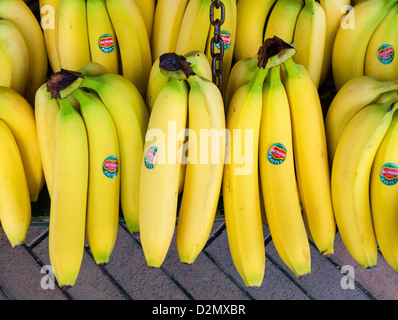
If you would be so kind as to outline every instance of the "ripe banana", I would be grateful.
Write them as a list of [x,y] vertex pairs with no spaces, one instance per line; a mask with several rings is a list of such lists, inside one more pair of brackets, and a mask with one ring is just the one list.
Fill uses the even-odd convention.
[[[230,251],[235,266],[247,287],[260,286],[264,278],[265,258],[265,253],[259,192],[258,147],[260,125],[262,106],[262,90],[264,81],[268,70],[259,66],[251,81],[239,88],[233,96],[228,110],[226,124],[227,129],[226,156],[222,187],[226,226]],[[241,158],[243,153],[246,158]]]
[[365,56],[365,75],[368,75],[384,81],[398,79],[398,60],[396,56],[398,47],[398,39],[396,35],[398,28],[398,3],[395,3],[391,8],[385,17],[375,30],[370,39]]
[[144,153],[141,159],[142,163],[141,170],[139,196],[139,218],[141,242],[145,257],[148,266],[160,267],[164,261],[174,233],[176,221],[181,155],[178,155],[185,139],[179,135],[185,130],[188,107],[188,84],[183,80],[171,79],[160,93],[157,98],[150,116],[145,141]]
[[397,0],[379,0],[377,1],[370,0],[359,2],[345,17],[337,31],[333,48],[332,59],[332,69],[335,86],[338,91],[348,80],[354,77],[364,75],[364,66],[366,51],[370,38],[377,27]]
[[346,126],[351,119],[359,110],[368,105],[376,102],[382,94],[391,91],[398,90],[398,81],[381,81],[369,76],[359,76],[347,81],[335,95],[329,107],[325,117],[325,127],[327,140],[329,161],[330,165],[332,164],[337,145],[343,131]]
[[119,50],[115,33],[113,26],[107,11],[105,0],[86,0],[87,12],[87,23],[89,44],[91,61],[96,62],[104,66],[110,73],[119,73]]
[[390,101],[386,103],[369,105],[358,112],[347,125],[341,137],[336,150],[332,168],[331,181],[333,205],[338,229],[347,250],[363,269],[376,265],[377,261],[377,245],[373,227],[370,201],[369,196],[369,185],[371,168],[378,148],[389,127],[394,113],[398,106]]
[[88,179],[88,146],[86,129],[82,118],[72,106],[68,98],[59,100],[60,108],[56,122],[56,144],[54,158],[54,169],[52,195],[50,207],[49,238],[49,254],[54,273],[59,286],[73,286],[78,276],[84,252]]
[[121,60],[122,74],[134,84],[140,92],[143,98],[145,99],[147,85],[152,64],[151,51],[150,44],[144,20],[138,7],[134,1],[124,0],[106,0],[107,9],[116,33],[119,47]]
[[152,33],[156,4],[157,0],[135,0],[135,2],[139,9],[144,20],[148,37],[150,43],[151,41]]
[[335,226],[330,187],[330,175],[327,152],[324,121],[318,92],[316,87],[305,67],[295,63],[292,58],[284,63],[286,71],[284,83],[288,96],[291,114],[293,133],[293,144],[297,177],[304,218],[309,236],[313,241],[320,252],[324,255],[332,254],[334,250]]
[[14,136],[19,148],[28,184],[31,202],[35,202],[38,200],[39,194],[44,184],[44,177],[38,142],[34,111],[32,107],[24,97],[11,88],[7,87],[0,87],[0,118],[8,125]]
[[239,0],[237,3],[237,11],[236,34],[234,56],[236,62],[245,58],[250,58],[256,55],[259,49],[263,43],[264,31],[266,24],[266,19],[276,0]]
[[43,33],[47,52],[50,65],[53,73],[57,72],[61,70],[59,61],[58,54],[56,39],[56,28],[55,30],[56,22],[56,12],[58,4],[61,0],[39,0],[40,11],[41,23],[40,23]]
[[294,34],[293,45],[297,52],[293,59],[297,63],[303,65],[309,73],[317,89],[319,86],[322,69],[326,37],[326,16],[325,12],[320,4],[314,0],[304,0],[304,5],[297,19],[297,22]]
[[87,206],[86,229],[87,242],[97,264],[104,264],[108,263],[116,241],[119,220],[120,186],[119,163],[120,158],[118,137],[114,123],[104,104],[96,94],[78,89],[72,93],[79,103],[82,117],[87,131],[89,159],[88,187]]
[[56,38],[60,67],[62,69],[76,71],[90,61],[90,52],[87,28],[87,17],[86,2],[82,0],[60,0],[56,12]]
[[[8,57],[10,61],[11,71],[11,87],[19,93],[19,94],[24,95],[26,90],[29,72],[29,56],[28,49],[26,45],[25,41],[19,30],[14,23],[7,20],[0,20],[0,46],[5,50]],[[7,65],[6,61],[3,62]]]
[[153,26],[153,31],[151,41],[152,59],[154,63],[162,54],[176,51],[176,44],[185,10],[189,0],[158,0],[156,5]]
[[221,186],[223,173],[225,149],[225,120],[224,107],[221,93],[216,84],[197,75],[192,75],[187,80],[190,86],[188,108],[189,121],[188,144],[188,157],[186,167],[184,188],[178,218],[176,233],[176,240],[180,261],[187,263],[193,263],[204,247],[209,237],[217,209]]
[[337,31],[346,12],[350,10],[351,0],[319,0],[320,3],[325,12],[326,16],[326,34],[325,45],[322,68],[320,80],[320,86],[324,83],[331,72],[332,64],[332,55],[334,40],[336,36]]
[[1,44],[0,47],[0,86],[12,87],[12,68],[11,59],[8,54],[7,50]]
[[396,226],[398,207],[397,196],[397,172],[398,156],[396,144],[398,137],[398,113],[394,113],[390,126],[377,151],[372,167],[370,179],[370,199],[373,222],[376,237],[380,251],[387,262],[395,271],[398,271],[398,239],[395,226]]
[[261,118],[259,148],[259,165],[262,190],[267,221],[275,247],[281,258],[297,277],[299,277],[311,272],[311,258],[309,244],[302,215],[294,164],[294,156],[289,101],[280,77],[280,67],[270,68],[268,77],[263,90],[263,110]]
[[48,65],[48,60],[43,33],[37,20],[33,13],[23,0],[4,0],[0,2],[0,19],[7,20],[15,24],[20,31],[25,41],[29,55],[29,70],[27,87],[24,96],[31,105],[33,105],[37,89],[46,81]]
[[264,40],[270,38],[277,36],[289,44],[292,44],[293,40],[294,32],[298,16],[303,6],[303,0],[280,0],[275,3],[269,16],[265,29]]
[[2,227],[12,247],[25,243],[26,236],[31,220],[31,206],[28,187],[21,157],[18,146],[10,129],[4,121],[0,119],[0,178],[1,182],[0,187],[0,219]]
[[210,22],[209,13],[212,0],[190,0],[187,5],[183,17],[178,35],[175,52],[176,54],[183,55],[191,51],[198,51],[205,52],[210,26]]

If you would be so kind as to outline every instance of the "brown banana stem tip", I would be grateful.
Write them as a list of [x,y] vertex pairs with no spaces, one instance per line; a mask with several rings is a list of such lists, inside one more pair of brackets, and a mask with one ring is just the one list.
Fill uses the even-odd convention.
[[274,38],[269,38],[264,41],[263,45],[259,48],[258,53],[258,66],[263,68],[267,68],[272,67],[276,65],[281,64],[289,58],[294,55],[296,50],[290,45],[280,38],[276,36],[272,37]]
[[190,68],[190,64],[186,59],[184,56],[176,54],[177,53],[164,53],[166,54],[162,54],[159,58],[159,67],[164,70],[170,72],[175,73],[182,72],[185,76],[187,78],[192,75],[195,75],[195,72]]
[[61,71],[51,74],[47,79],[47,91],[51,93],[52,98],[57,99],[61,99],[65,97],[60,93],[63,92],[74,84],[75,84],[78,79],[82,79],[82,74],[78,72],[66,70],[62,69]]

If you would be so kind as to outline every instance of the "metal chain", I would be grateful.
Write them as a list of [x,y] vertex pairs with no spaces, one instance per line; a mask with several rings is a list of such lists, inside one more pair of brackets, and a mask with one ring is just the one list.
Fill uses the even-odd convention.
[[[221,36],[221,26],[225,20],[225,7],[221,0],[214,0],[210,7],[210,21],[214,28],[214,36],[211,40],[210,49],[211,49],[212,65],[212,77],[213,81],[218,87],[221,91],[222,85],[223,58],[224,56],[224,42]],[[221,9],[221,19],[214,20],[214,15],[215,9]],[[220,50],[216,53],[216,48]]]

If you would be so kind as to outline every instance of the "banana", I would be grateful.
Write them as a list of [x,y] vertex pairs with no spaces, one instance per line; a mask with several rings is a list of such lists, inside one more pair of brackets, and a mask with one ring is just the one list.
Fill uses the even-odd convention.
[[380,251],[387,262],[395,271],[398,271],[398,240],[395,227],[397,219],[398,205],[396,194],[397,194],[397,171],[398,157],[396,143],[398,136],[398,113],[395,113],[389,128],[376,153],[372,166],[370,180],[370,199],[373,222],[376,237]]
[[59,110],[59,104],[57,99],[53,99],[47,89],[47,83],[45,83],[37,90],[35,101],[35,118],[37,131],[38,141],[44,176],[50,198],[52,193],[52,186],[55,145],[55,126],[56,120]]
[[349,80],[354,77],[364,75],[364,65],[366,52],[368,44],[373,33],[377,27],[397,0],[381,0],[377,1],[370,0],[359,2],[344,18],[336,34],[332,56],[332,70],[335,87],[338,90]]
[[351,79],[344,84],[334,97],[327,111],[325,118],[325,126],[327,141],[329,161],[330,165],[332,164],[338,142],[344,129],[353,116],[364,107],[377,101],[382,94],[391,91],[398,90],[398,81],[381,81],[369,76],[359,76]]
[[40,24],[43,32],[48,58],[52,72],[57,72],[61,70],[59,61],[58,54],[56,39],[56,28],[55,30],[56,22],[56,12],[58,4],[61,0],[39,0],[40,14],[41,22]]
[[187,80],[190,86],[188,108],[189,121],[188,144],[188,157],[186,167],[184,188],[178,218],[176,233],[176,240],[180,261],[191,264],[203,249],[209,237],[217,209],[223,174],[225,147],[225,118],[223,100],[219,88],[210,80],[204,79],[197,75],[192,75]]
[[178,36],[183,18],[185,10],[189,0],[158,0],[156,5],[153,26],[153,31],[151,41],[152,59],[154,63],[162,54],[176,51],[176,47]]
[[239,0],[237,3],[237,12],[236,33],[234,55],[235,62],[245,58],[250,58],[256,55],[263,42],[264,32],[266,25],[266,19],[276,0]]
[[0,87],[0,117],[8,126],[12,132],[18,145],[20,151],[23,164],[29,189],[30,198],[33,203],[37,201],[41,190],[44,185],[44,175],[42,167],[42,163],[40,155],[34,111],[32,107],[24,97],[11,88],[7,87]]
[[164,260],[171,242],[175,229],[177,209],[179,178],[181,163],[178,153],[184,141],[184,137],[180,137],[181,131],[184,132],[188,108],[188,84],[183,80],[171,79],[160,93],[153,107],[150,117],[146,137],[141,169],[139,196],[139,214],[140,238],[147,265],[153,267],[160,267]]
[[90,61],[90,52],[87,28],[87,17],[86,2],[82,0],[60,0],[56,12],[56,38],[60,67],[62,69],[76,71]]
[[237,90],[241,86],[248,83],[252,78],[257,68],[258,60],[257,54],[252,57],[242,59],[233,64],[228,80],[224,97],[225,105],[225,110],[227,114],[229,105],[233,95]]
[[98,63],[91,61],[90,62],[86,64],[78,70],[78,72],[84,75],[91,76],[97,76],[102,75],[106,73],[110,73],[108,69],[102,65]]
[[[223,42],[223,53],[222,62],[221,79],[214,78],[213,80],[220,88],[224,96],[233,61],[234,50],[235,46],[236,28],[237,6],[237,0],[225,0],[222,2],[224,6],[224,21],[221,26],[220,35]],[[215,27],[211,24],[210,27],[206,50],[207,56],[211,65],[213,65],[213,58],[216,58],[216,55],[221,53],[220,48],[220,44],[214,43],[214,52],[212,57],[212,40],[214,36]],[[221,22],[221,8],[214,7],[214,14],[213,21],[220,20]],[[221,65],[215,60],[215,67],[219,68]]]
[[8,20],[16,25],[25,40],[29,55],[29,70],[27,87],[24,96],[31,105],[33,105],[37,89],[46,81],[48,65],[48,60],[43,33],[37,20],[33,13],[23,0],[4,0],[0,2],[0,19]]
[[26,45],[25,41],[19,30],[14,23],[7,20],[0,20],[0,46],[5,50],[10,61],[11,69],[11,87],[19,93],[19,94],[24,95],[26,90],[29,72],[29,56],[28,49]]
[[151,42],[151,41],[154,19],[156,4],[157,0],[135,0],[135,2],[139,9],[144,20],[148,37],[149,41]]
[[25,243],[26,237],[31,219],[31,206],[28,187],[21,157],[18,146],[11,131],[5,122],[0,119],[0,177],[1,181],[0,188],[0,219],[2,227],[12,247]]
[[91,89],[97,93],[109,111],[115,124],[119,139],[120,157],[120,179],[121,187],[120,192],[122,212],[128,229],[132,232],[139,232],[138,206],[139,194],[139,184],[141,168],[142,154],[144,151],[144,141],[149,117],[145,102],[137,88],[126,78],[118,74],[113,74],[107,73],[99,76],[84,76],[81,87]]
[[266,26],[264,36],[264,40],[272,37],[277,36],[289,44],[292,44],[293,40],[294,32],[298,16],[303,6],[303,0],[278,0],[275,4],[269,16]]
[[207,40],[210,28],[210,20],[209,16],[212,0],[190,0],[186,7],[178,35],[175,52],[176,54],[183,55],[191,51],[196,51],[205,52],[206,48]]
[[152,64],[150,43],[146,29],[144,20],[138,7],[134,1],[124,0],[107,0],[106,3],[109,15],[115,30],[120,52],[122,72],[122,74],[134,84],[140,92],[143,98],[145,99],[147,85]]
[[331,197],[330,182],[330,177],[324,121],[318,91],[308,72],[305,67],[294,62],[292,58],[284,63],[286,71],[284,82],[290,105],[293,133],[293,145],[297,177],[304,218],[308,233],[318,249],[324,255],[332,254],[334,250],[334,241],[336,229]]
[[0,45],[0,86],[12,87],[12,68],[11,59],[8,54],[7,49]]
[[[226,227],[230,251],[235,267],[247,287],[260,286],[264,278],[265,258],[265,253],[259,192],[258,151],[258,145],[262,104],[262,88],[267,72],[266,68],[258,67],[256,72],[251,81],[238,89],[232,98],[226,119],[227,135],[226,161],[224,171],[222,188]],[[246,154],[243,160],[241,154]]]
[[377,245],[373,227],[369,191],[370,176],[372,165],[377,150],[390,125],[394,113],[398,106],[391,101],[383,104],[372,104],[359,111],[347,125],[338,144],[334,158],[331,176],[331,182],[333,205],[338,229],[347,250],[363,269],[376,265],[377,261]]
[[325,12],[326,16],[326,36],[325,45],[322,68],[320,80],[320,86],[324,83],[331,72],[332,64],[332,55],[334,40],[338,29],[343,18],[347,11],[351,9],[351,0],[319,0],[320,3]]
[[113,26],[107,11],[105,0],[86,0],[87,12],[87,19],[88,37],[91,61],[96,62],[104,66],[110,73],[119,73],[119,50],[115,33]]
[[311,258],[309,244],[302,215],[294,164],[294,156],[289,103],[286,92],[280,78],[280,66],[269,69],[269,76],[264,86],[263,97],[263,110],[261,118],[259,148],[259,163],[261,183],[267,222],[270,230],[273,242],[281,258],[298,278],[311,272]]
[[398,79],[398,64],[396,55],[398,47],[398,39],[396,36],[396,32],[398,29],[398,3],[395,3],[391,8],[385,17],[376,29],[370,39],[365,56],[365,74],[381,80],[394,80]]
[[88,146],[86,129],[82,118],[72,106],[68,98],[59,100],[60,108],[56,122],[56,144],[54,158],[54,169],[52,195],[50,207],[49,238],[49,255],[56,279],[60,287],[74,285],[79,273],[84,251],[87,201],[88,175]]
[[325,12],[320,4],[314,0],[304,0],[304,5],[297,19],[297,22],[294,33],[293,45],[297,52],[293,59],[297,63],[302,65],[307,69],[317,89],[319,86],[322,69],[326,37],[326,16]]
[[96,94],[78,89],[72,93],[79,103],[82,117],[86,127],[88,140],[89,164],[86,227],[86,234],[89,247],[97,264],[104,264],[108,263],[116,241],[119,218],[119,200],[120,187],[119,160],[120,158],[118,137],[114,123],[104,104]]

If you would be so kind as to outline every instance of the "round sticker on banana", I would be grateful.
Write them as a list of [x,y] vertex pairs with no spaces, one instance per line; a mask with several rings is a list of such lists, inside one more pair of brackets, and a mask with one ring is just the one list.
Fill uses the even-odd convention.
[[116,177],[118,173],[119,169],[119,163],[117,157],[113,156],[108,156],[104,161],[102,165],[102,170],[105,176],[112,179]]
[[380,171],[380,179],[382,183],[388,186],[392,186],[398,183],[398,166],[392,163],[387,163],[382,166],[382,167]]
[[384,64],[388,64],[392,63],[393,60],[395,55],[395,51],[392,45],[388,44],[384,44],[379,48],[377,53],[379,61]]
[[286,159],[287,154],[287,150],[285,146],[283,144],[277,143],[275,144],[273,144],[269,149],[268,154],[267,152],[267,157],[270,163],[274,165],[279,165],[283,163]]
[[105,34],[101,36],[100,37],[98,41],[98,45],[101,51],[105,53],[109,53],[114,51],[115,47],[115,43],[113,38],[112,35],[109,34]]
[[145,153],[144,161],[146,168],[150,169],[154,169],[156,162],[156,158],[158,151],[158,147],[154,146],[150,146]]

